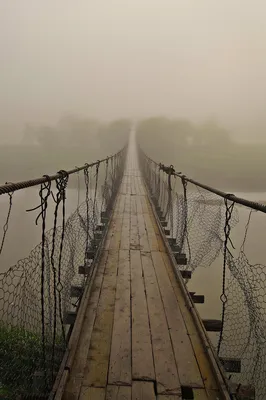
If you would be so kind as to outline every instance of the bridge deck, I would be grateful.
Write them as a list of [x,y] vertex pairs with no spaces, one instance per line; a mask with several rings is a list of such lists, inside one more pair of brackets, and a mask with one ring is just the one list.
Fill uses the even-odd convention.
[[125,399],[158,399],[165,400],[187,398],[186,391],[193,387],[194,399],[220,399],[225,398],[218,388],[214,373],[192,317],[187,307],[180,285],[175,277],[169,257],[157,225],[138,167],[134,151],[130,149],[127,166],[116,204],[103,252],[97,271],[88,302],[77,349],[63,397],[65,399]]

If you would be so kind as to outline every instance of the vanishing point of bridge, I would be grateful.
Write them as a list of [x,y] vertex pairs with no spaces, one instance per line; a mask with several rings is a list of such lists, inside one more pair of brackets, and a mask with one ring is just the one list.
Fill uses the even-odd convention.
[[225,383],[199,318],[187,293],[181,276],[175,274],[175,267],[153,211],[140,170],[134,141],[131,137],[123,179],[118,193],[109,227],[92,283],[85,293],[79,312],[85,314],[81,322],[77,316],[78,329],[76,338],[77,344],[72,352],[70,345],[70,363],[62,378],[55,399],[74,400],[96,399],[147,400],[159,399],[163,400],[190,399],[230,399]]

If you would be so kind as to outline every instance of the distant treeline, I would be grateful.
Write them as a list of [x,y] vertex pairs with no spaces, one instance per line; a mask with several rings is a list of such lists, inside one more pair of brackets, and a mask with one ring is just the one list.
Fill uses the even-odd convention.
[[[202,124],[197,124],[185,119],[172,119],[164,117],[152,117],[140,121],[137,125],[137,140],[145,152],[151,157],[160,162],[174,165],[176,169],[193,178],[226,191],[234,192],[245,191],[261,191],[266,192],[265,180],[266,160],[266,143],[242,144],[235,142],[232,135],[225,129],[214,121],[208,121]],[[66,116],[55,125],[38,126],[26,125],[23,134],[23,138],[20,145],[0,145],[0,182],[24,180],[45,174],[51,174],[61,169],[66,169],[102,158],[115,153],[126,144],[132,123],[129,119],[120,119],[104,123],[95,119]]]
[[126,144],[131,125],[131,121],[127,119],[120,119],[105,123],[93,119],[83,118],[72,116],[67,116],[59,121],[55,126],[38,126],[26,125],[23,134],[23,138],[20,145],[4,145],[0,146],[0,184],[10,181],[14,182],[20,180],[28,179],[45,174],[51,174],[61,169],[70,169],[78,165],[82,165],[113,154],[120,150]]
[[265,176],[266,166],[266,144],[241,144],[235,142],[229,132],[219,125],[214,121],[207,121],[206,123],[198,125],[184,119],[170,119],[163,117],[153,117],[139,122],[137,129],[137,135],[138,141],[145,152],[152,158],[160,162],[168,164],[173,164],[176,169],[195,179],[224,190],[232,192],[243,191],[257,191],[266,192]]

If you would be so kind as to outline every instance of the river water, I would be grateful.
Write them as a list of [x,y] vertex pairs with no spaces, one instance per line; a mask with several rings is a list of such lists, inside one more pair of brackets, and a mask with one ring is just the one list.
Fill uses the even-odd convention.
[[[32,249],[41,242],[41,228],[42,222],[40,218],[37,226],[34,221],[38,215],[40,210],[27,212],[26,209],[31,209],[40,204],[40,200],[37,188],[29,188],[27,189],[18,191],[14,193],[12,200],[12,206],[8,229],[2,253],[0,256],[0,272],[5,272],[20,259],[27,257]],[[66,212],[66,218],[68,218],[74,211],[77,207],[78,203],[84,200],[84,191],[80,191],[78,200],[78,191],[75,189],[67,189]],[[8,210],[9,197],[3,194],[0,198],[0,226],[1,238],[2,240],[3,232],[2,227],[4,226]],[[48,207],[46,223],[46,230],[52,229],[53,224],[53,216],[55,204],[52,198],[49,202]],[[58,223],[61,224],[61,210],[60,208]]]

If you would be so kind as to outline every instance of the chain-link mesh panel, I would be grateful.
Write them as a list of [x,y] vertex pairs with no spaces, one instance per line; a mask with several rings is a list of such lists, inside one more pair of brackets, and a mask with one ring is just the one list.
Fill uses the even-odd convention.
[[[173,170],[172,166],[166,167],[151,160],[139,149],[139,158],[143,175],[159,218],[166,231],[174,252],[184,256],[186,261],[177,266],[181,270],[187,270],[193,273],[191,281],[185,280],[189,290],[194,292],[203,288],[207,293],[204,306],[198,306],[202,318],[210,318],[209,313],[221,322],[221,331],[217,334],[210,334],[216,351],[223,364],[227,363],[225,370],[231,387],[237,398],[255,399],[266,399],[266,266],[262,264],[264,249],[262,233],[266,227],[266,216],[252,208],[256,203],[250,202],[250,208],[233,201],[234,195],[220,195],[194,183],[189,179]],[[260,210],[264,207],[259,205]]]
[[[53,187],[51,180],[42,184],[39,191],[40,205],[29,211],[36,216],[36,222],[41,228],[42,241],[30,252],[29,256],[19,261],[5,272],[0,274],[0,396],[9,399],[46,398],[51,390],[64,355],[70,332],[71,324],[65,320],[68,313],[76,313],[84,287],[89,281],[92,271],[93,262],[88,253],[96,250],[100,243],[96,233],[102,232],[106,226],[101,218],[102,212],[108,221],[123,174],[126,149],[121,152],[92,166],[86,165],[83,172],[77,172],[75,189],[78,193],[77,207],[67,219],[66,208],[68,201],[68,184],[74,185],[69,180],[68,174],[63,171]],[[12,206],[12,194],[9,194],[9,204],[2,242],[1,251],[4,246],[5,238],[8,233],[8,222]],[[79,273],[79,266],[88,267],[83,274]],[[46,228],[50,216],[52,228],[47,231]],[[73,288],[77,291],[73,295]]]

